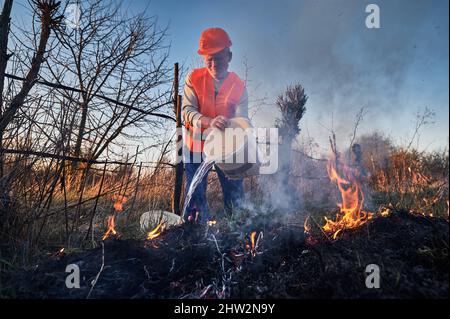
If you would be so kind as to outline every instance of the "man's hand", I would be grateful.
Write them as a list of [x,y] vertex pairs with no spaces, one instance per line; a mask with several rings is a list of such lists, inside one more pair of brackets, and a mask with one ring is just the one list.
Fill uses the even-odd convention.
[[204,128],[217,128],[221,130],[224,130],[229,124],[229,120],[225,117],[220,115],[212,119],[212,118],[204,116],[203,116],[199,119],[201,127]]
[[225,117],[221,115],[220,115],[216,117],[210,122],[210,127],[215,128],[219,128],[217,129],[224,130],[229,124],[229,120]]
[[229,120],[225,117],[220,115],[216,117],[211,121],[211,122],[210,126],[213,127],[217,128],[221,130],[224,130],[229,124]]

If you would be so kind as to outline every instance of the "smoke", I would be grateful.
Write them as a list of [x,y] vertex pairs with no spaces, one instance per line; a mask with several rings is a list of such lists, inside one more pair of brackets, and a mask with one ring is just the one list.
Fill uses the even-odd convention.
[[[245,30],[234,33],[235,38],[234,42],[245,55],[252,67],[249,77],[261,86],[250,93],[260,96],[269,95],[268,107],[260,110],[254,120],[263,125],[272,125],[274,118],[274,99],[289,84],[300,82],[305,88],[310,98],[309,102],[310,108],[305,118],[311,125],[314,134],[321,133],[321,143],[328,137],[320,125],[333,126],[339,138],[347,139],[351,130],[353,117],[360,108],[364,106],[369,110],[366,120],[372,125],[368,129],[375,127],[385,129],[401,121],[405,121],[405,113],[411,115],[417,109],[411,109],[410,98],[419,92],[411,92],[409,88],[416,79],[419,66],[437,60],[444,45],[442,35],[431,31],[439,23],[431,21],[435,11],[427,1],[377,1],[381,15],[381,29],[367,29],[365,25],[367,3],[362,1],[323,1],[313,0],[309,1],[282,1],[277,4],[265,4],[255,9],[254,28],[262,31]],[[430,81],[434,80],[434,69],[428,69],[421,76]],[[264,13],[270,10],[272,14],[269,21]],[[403,122],[408,127],[410,122]],[[268,30],[268,24],[273,29]]]
[[[257,177],[257,192],[260,196],[256,201],[248,196],[244,204],[243,208],[256,214],[254,215],[272,213],[276,211],[283,214],[278,216],[285,216],[290,213],[297,212],[301,209],[301,195],[296,186],[298,183],[292,175],[294,164],[288,159],[292,158],[292,154],[286,144],[276,145],[272,144],[268,147],[276,149],[277,165],[277,170],[271,174],[262,174]],[[261,148],[261,153],[264,153]],[[273,150],[268,151],[273,153]]]
[[[268,20],[257,20],[255,27],[265,31],[259,33],[249,30],[240,31],[233,43],[242,47],[252,67],[249,77],[262,85],[253,91],[250,83],[250,93],[260,96],[267,94],[270,98],[269,107],[261,109],[254,119],[255,125],[273,125],[275,121],[275,97],[284,91],[287,85],[298,83],[303,85],[309,97],[306,114],[300,124],[309,119],[308,123],[313,123],[313,134],[320,135],[323,149],[328,149],[328,131],[324,131],[318,124],[325,124],[334,131],[343,152],[349,144],[349,136],[352,132],[357,111],[364,106],[368,113],[365,120],[371,124],[366,128],[371,131],[375,127],[389,125],[393,119],[398,123],[400,114],[412,111],[404,102],[404,91],[415,64],[423,58],[416,49],[424,45],[422,30],[429,21],[430,5],[425,1],[404,2],[378,1],[381,15],[381,30],[368,29],[365,25],[367,14],[365,10],[367,3],[359,1],[281,1],[278,6],[270,4],[255,9],[255,16],[264,16],[264,12],[272,11],[270,32],[266,27]],[[260,188],[263,195],[261,207],[268,210],[297,211],[304,208],[303,189],[289,184],[289,178],[294,179],[287,167],[282,167],[272,176],[260,176]],[[324,186],[331,189],[335,188],[326,177],[326,172],[323,165],[317,167],[311,177],[321,177],[321,181],[313,180],[307,188],[316,190],[308,195],[314,195],[317,202],[324,202],[324,198],[315,194],[326,193]],[[300,172],[305,172],[309,163],[296,163],[294,157],[292,162]],[[280,158],[286,157],[285,151],[280,147]]]
[[[251,106],[250,112],[257,110],[252,123],[257,127],[273,127],[277,113],[275,105],[276,96],[284,91],[287,85],[301,83],[309,97],[306,113],[300,124],[302,131],[299,137],[305,137],[305,124],[308,123],[309,136],[320,145],[320,152],[325,153],[329,150],[328,137],[330,132],[323,127],[335,130],[341,152],[348,147],[356,113],[363,105],[368,112],[359,128],[358,135],[376,130],[398,134],[412,127],[408,116],[416,112],[418,106],[429,97],[429,105],[443,108],[441,125],[437,122],[434,135],[445,134],[445,142],[448,143],[448,79],[448,28],[448,1],[404,0],[393,1],[387,0],[368,1],[352,0],[288,0],[270,1],[250,0],[246,1],[230,0],[231,1],[209,2],[207,7],[200,1],[178,2],[166,10],[172,18],[174,12],[190,12],[173,19],[174,51],[179,50],[181,58],[173,57],[177,61],[182,61],[191,54],[196,57],[197,37],[205,27],[220,26],[227,30],[233,41],[233,57],[231,69],[244,78],[247,72],[241,62],[245,56],[250,68],[248,73],[250,101],[267,96],[266,105],[258,109],[255,102]],[[294,193],[279,193],[280,186],[287,181],[283,178],[277,179],[276,175],[260,176],[260,185],[264,198],[250,208],[256,210],[268,210],[270,206],[304,208],[303,192],[314,198],[318,203],[325,202],[327,193],[324,189],[325,185],[336,190],[327,178],[325,167],[305,162],[305,158],[292,158],[295,175],[307,175],[304,187]],[[365,25],[366,14],[365,9],[369,3],[376,3],[380,8],[381,29],[367,29]],[[436,133],[439,127],[443,133]]]

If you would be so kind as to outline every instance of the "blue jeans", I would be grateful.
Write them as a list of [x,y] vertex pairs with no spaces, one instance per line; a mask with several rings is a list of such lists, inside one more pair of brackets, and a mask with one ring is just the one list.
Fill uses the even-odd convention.
[[[215,168],[222,188],[225,210],[230,214],[233,208],[239,207],[244,197],[243,181],[242,179],[236,180],[229,179],[216,165]],[[206,198],[207,178],[209,173],[208,171],[194,192],[184,215],[185,221],[188,221],[189,216],[195,219],[196,212],[199,212],[198,222],[205,223],[212,217],[209,214],[209,209]],[[190,185],[195,174],[201,163],[185,163],[186,182],[185,195],[187,194]]]

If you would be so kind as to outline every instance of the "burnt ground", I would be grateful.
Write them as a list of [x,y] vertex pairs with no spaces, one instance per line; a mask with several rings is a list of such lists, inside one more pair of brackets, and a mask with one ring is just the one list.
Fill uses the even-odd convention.
[[[251,253],[246,246],[249,240],[249,233],[232,231],[215,226],[209,228],[193,224],[184,224],[166,230],[161,237],[150,241],[107,239],[102,246],[83,252],[50,256],[41,263],[27,270],[16,271],[10,274],[7,284],[13,298],[151,298],[448,298],[449,284],[448,236],[449,226],[446,220],[430,218],[397,212],[387,217],[377,217],[358,229],[345,231],[337,240],[332,241],[319,231],[311,236],[304,236],[302,227],[273,224],[269,227],[262,222],[252,226],[264,234],[255,253]],[[366,288],[366,267],[370,264],[378,264],[380,271],[380,289],[370,289]],[[67,264],[78,264],[80,271],[80,288],[68,289],[65,284]],[[91,288],[97,275],[99,280]]]

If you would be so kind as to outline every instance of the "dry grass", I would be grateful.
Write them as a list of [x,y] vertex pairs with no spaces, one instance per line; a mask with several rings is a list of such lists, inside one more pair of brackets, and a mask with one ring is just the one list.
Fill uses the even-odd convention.
[[[75,175],[62,179],[63,174],[59,171],[60,163],[39,159],[24,158],[20,160],[9,158],[9,170],[15,170],[15,179],[9,183],[9,191],[4,195],[1,219],[1,245],[0,264],[2,268],[28,265],[51,250],[55,251],[61,247],[72,249],[98,246],[105,231],[108,216],[114,213],[113,197],[119,195],[126,196],[122,212],[116,214],[117,219],[116,228],[122,238],[135,238],[143,235],[139,232],[139,217],[143,212],[155,209],[171,211],[171,199],[174,177],[172,167],[161,167],[157,170],[142,169],[137,192],[138,166],[128,170],[112,165],[107,167],[101,191],[103,166],[92,167],[85,177],[85,167],[81,166]],[[375,158],[368,150],[362,162],[367,171],[366,184],[366,207],[375,210],[382,205],[413,213],[448,219],[448,152],[427,154],[393,147],[384,157]],[[320,224],[323,220],[322,216],[333,211],[339,199],[336,189],[326,176],[325,161],[317,161],[296,153],[293,159],[291,178],[295,187],[292,211],[313,215]],[[267,208],[267,203],[270,199],[269,192],[276,194],[277,189],[269,189],[276,176],[262,176],[246,179],[245,184],[249,199],[254,205],[255,214]],[[214,213],[222,208],[220,187],[216,174],[210,173],[207,198]]]
[[373,163],[369,166],[370,170],[370,175],[368,183],[373,191],[373,200],[377,205],[387,204],[398,210],[406,210],[410,212],[424,215],[448,218],[449,210],[448,189],[448,154],[433,153],[429,154],[422,154],[414,150],[395,149],[390,153],[388,158],[382,163]]

